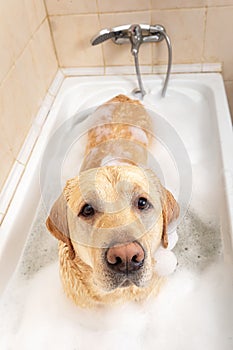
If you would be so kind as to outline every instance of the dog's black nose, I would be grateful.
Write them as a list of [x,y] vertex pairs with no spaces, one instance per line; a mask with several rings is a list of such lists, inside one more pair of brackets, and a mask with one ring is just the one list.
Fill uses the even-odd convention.
[[131,243],[124,245],[117,245],[109,248],[106,253],[106,260],[109,267],[114,271],[120,273],[128,273],[133,272],[138,270],[143,266],[145,255],[144,251],[140,244],[136,242],[131,242]]

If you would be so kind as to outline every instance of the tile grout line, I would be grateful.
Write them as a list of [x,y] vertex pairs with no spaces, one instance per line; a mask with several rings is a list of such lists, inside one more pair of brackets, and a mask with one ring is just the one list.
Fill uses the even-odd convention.
[[29,46],[37,32],[39,31],[41,27],[44,23],[46,21],[47,17],[45,16],[41,23],[38,26],[34,32],[30,36],[27,42],[24,46],[23,48],[18,55],[14,60],[14,61],[9,69],[4,76],[0,83],[0,88],[3,85],[8,78],[10,74],[16,66],[17,61],[19,60],[25,51]]
[[[98,20],[99,30],[101,30],[101,20],[100,16],[99,5],[98,0],[96,0],[96,4],[97,12]],[[104,51],[104,48],[102,44],[100,44],[101,48],[103,63],[104,70],[104,74],[105,76],[106,66]]]
[[60,64],[57,51],[55,43],[55,41],[51,25],[50,18],[48,11],[47,4],[46,5],[46,0],[43,0],[44,5],[46,13],[46,17],[48,21],[49,31],[50,31],[50,35],[52,42],[53,48],[55,55],[58,67],[59,69],[60,65]]
[[[152,42],[151,44],[151,73],[153,73],[153,65],[154,67],[153,60],[153,55]],[[152,26],[152,11],[153,13],[152,6],[152,0],[150,0],[150,23]]]
[[[228,8],[233,7],[233,3],[229,5],[217,5],[209,6],[207,5],[203,6],[191,7],[184,7],[180,8],[176,7],[160,8],[153,7],[135,10],[133,10],[134,13],[138,13],[152,11],[163,11],[161,12],[168,11],[178,11],[182,10],[186,11],[191,10],[198,10],[206,8],[217,8],[215,9],[224,8]],[[108,11],[99,11],[97,6],[97,12],[92,11],[88,12],[82,12],[76,13],[78,12],[66,13],[52,13],[47,15],[50,17],[55,17],[76,16],[95,15],[98,14],[98,13],[102,15],[117,14],[122,14],[131,13],[133,12],[129,9],[121,11],[112,11],[114,12]]]
[[205,8],[204,19],[204,30],[203,35],[202,50],[201,56],[202,66],[204,66],[204,58],[205,50],[206,40],[207,24],[207,17],[208,7]]
[[[98,76],[103,75],[103,67],[75,67],[71,68],[61,68],[62,72],[66,77],[83,76]],[[199,63],[173,64],[172,74],[178,73],[183,73],[202,72],[203,65],[200,61]],[[104,75],[111,75],[115,74],[126,75],[135,75],[134,69],[134,65],[128,65],[130,66],[122,65],[117,66],[106,66]],[[162,73],[162,74],[166,73],[166,69],[167,65],[163,64],[164,65],[156,65],[152,67],[151,65],[141,65],[142,69],[142,74],[157,74]],[[209,72],[217,72],[221,71],[221,63],[219,62],[214,63],[214,62],[207,63],[203,63],[208,69]],[[130,72],[125,72],[130,69]]]

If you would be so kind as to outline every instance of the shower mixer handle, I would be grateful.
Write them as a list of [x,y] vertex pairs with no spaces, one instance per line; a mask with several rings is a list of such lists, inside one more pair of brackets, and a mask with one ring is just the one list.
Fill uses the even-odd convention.
[[134,24],[129,27],[128,32],[129,38],[132,46],[131,47],[131,52],[133,55],[137,55],[139,50],[139,48],[142,42],[143,42],[142,31],[141,26],[137,24]]
[[110,31],[116,34],[111,36],[112,41],[116,44],[120,45],[124,44],[128,44],[130,40],[129,35],[129,31],[132,31],[132,27],[139,26],[141,29],[142,41],[143,43],[150,42],[159,42],[163,40],[164,39],[164,35],[166,32],[165,28],[161,25],[136,24],[132,24],[134,25],[126,25],[113,28]]

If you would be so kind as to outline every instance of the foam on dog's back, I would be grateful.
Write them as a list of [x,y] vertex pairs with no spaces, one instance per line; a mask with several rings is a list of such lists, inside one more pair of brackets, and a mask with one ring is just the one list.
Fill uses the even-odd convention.
[[111,163],[128,163],[132,165],[146,165],[147,161],[147,149],[151,139],[151,133],[152,127],[151,118],[144,107],[139,101],[131,99],[123,95],[119,95],[97,108],[88,119],[89,123],[88,139],[86,147],[85,159],[84,159],[81,170],[86,170],[90,168],[98,167],[103,165],[103,159],[107,157],[111,157]]

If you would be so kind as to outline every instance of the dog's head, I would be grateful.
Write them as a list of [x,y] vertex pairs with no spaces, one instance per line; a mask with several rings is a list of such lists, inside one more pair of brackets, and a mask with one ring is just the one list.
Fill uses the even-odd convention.
[[120,287],[126,287],[133,284],[139,287],[144,287],[150,282],[154,273],[154,254],[161,242],[165,248],[168,244],[167,233],[167,225],[179,215],[179,207],[171,193],[164,188],[151,170],[147,170],[134,166],[107,166],[85,171],[78,176],[68,181],[62,194],[55,203],[47,220],[47,227],[54,236],[65,243],[69,249],[69,258],[74,260],[76,256],[93,270],[93,284],[104,291],[110,291]]

